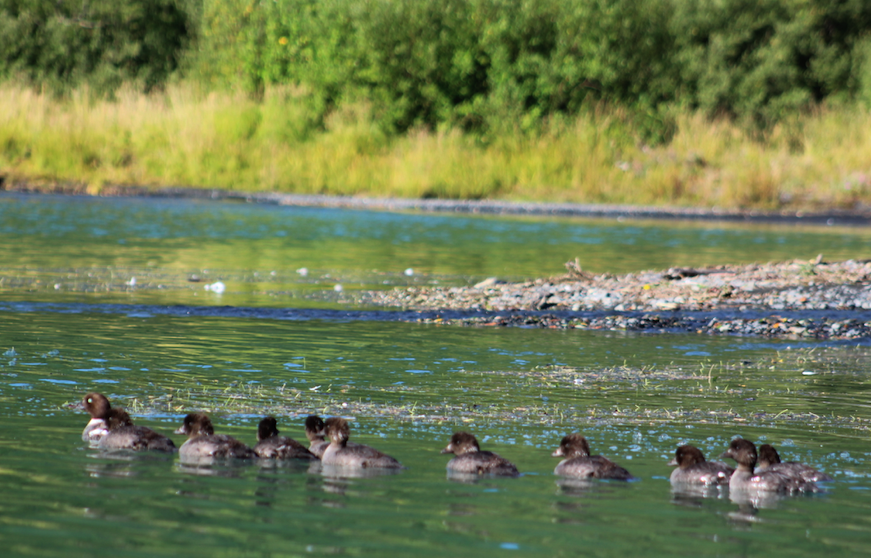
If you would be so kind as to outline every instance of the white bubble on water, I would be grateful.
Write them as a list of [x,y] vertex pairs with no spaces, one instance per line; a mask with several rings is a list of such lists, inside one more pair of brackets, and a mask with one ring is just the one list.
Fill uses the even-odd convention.
[[205,290],[213,292],[217,294],[220,294],[224,292],[226,288],[225,283],[218,281],[217,282],[210,284],[205,285],[204,288]]

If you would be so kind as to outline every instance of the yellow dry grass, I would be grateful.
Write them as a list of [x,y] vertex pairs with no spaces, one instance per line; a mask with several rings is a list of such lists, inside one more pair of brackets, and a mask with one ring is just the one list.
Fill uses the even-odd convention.
[[314,128],[298,91],[273,89],[259,102],[241,94],[202,91],[191,85],[177,85],[162,93],[147,95],[123,89],[114,101],[96,100],[84,89],[62,100],[34,90],[7,84],[0,88],[0,168],[11,178],[38,181],[83,182],[94,192],[106,184],[175,185],[243,190],[378,196],[521,199],[525,200],[674,205],[756,209],[846,207],[871,204],[871,112],[857,107],[825,110],[797,117],[756,138],[728,120],[711,120],[697,113],[677,114],[677,132],[667,144],[651,147],[640,141],[618,109],[603,109],[576,117],[572,122],[545,124],[537,135],[507,133],[484,140],[455,130],[414,130],[400,137],[389,137],[372,125],[365,105],[345,107]]

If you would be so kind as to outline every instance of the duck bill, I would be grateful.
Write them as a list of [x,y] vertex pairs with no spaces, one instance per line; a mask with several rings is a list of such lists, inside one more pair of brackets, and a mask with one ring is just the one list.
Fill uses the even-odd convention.
[[677,458],[673,458],[666,464],[673,467],[675,467],[679,465],[676,459]]
[[185,430],[184,426],[182,424],[182,426],[175,430],[174,433],[175,434],[182,435],[186,435],[187,433]]
[[562,447],[558,448],[552,452],[551,456],[554,457],[561,457],[565,456],[565,453]]
[[454,449],[452,445],[453,444],[450,444],[443,449],[442,449],[440,453],[443,454],[447,454],[454,453]]

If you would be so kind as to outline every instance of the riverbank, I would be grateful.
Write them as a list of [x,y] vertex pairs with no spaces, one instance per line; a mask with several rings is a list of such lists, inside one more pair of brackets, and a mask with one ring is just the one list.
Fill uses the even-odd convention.
[[520,283],[506,283],[492,278],[470,287],[434,288],[414,287],[368,293],[368,301],[376,305],[421,311],[448,310],[479,310],[486,315],[447,319],[427,317],[422,322],[486,326],[509,326],[636,331],[672,330],[702,333],[824,339],[859,339],[871,337],[871,260],[826,262],[821,255],[815,260],[692,269],[673,269],[619,275],[586,273],[574,262],[567,263],[568,273],[563,276]]
[[109,193],[120,185],[140,185],[147,189],[180,184],[179,189],[220,189],[259,195],[284,194],[311,196],[423,199],[436,204],[448,200],[625,205],[704,209],[711,212],[871,212],[871,112],[861,107],[826,109],[800,115],[761,134],[724,119],[711,119],[700,113],[675,109],[675,134],[657,145],[646,141],[626,111],[605,106],[569,118],[549,121],[533,133],[512,128],[488,138],[450,128],[416,129],[400,135],[388,135],[375,126],[366,106],[348,107],[318,127],[308,121],[305,102],[281,90],[267,90],[262,101],[230,93],[204,92],[183,84],[149,96],[124,89],[114,101],[94,100],[85,90],[63,99],[6,84],[0,88],[0,175],[10,184],[26,183],[46,191],[57,187],[95,194]]

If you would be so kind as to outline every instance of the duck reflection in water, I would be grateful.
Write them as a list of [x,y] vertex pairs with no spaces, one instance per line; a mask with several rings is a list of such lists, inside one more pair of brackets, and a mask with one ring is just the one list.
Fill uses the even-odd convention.
[[201,458],[193,458],[187,461],[181,460],[175,463],[175,471],[182,473],[197,476],[221,477],[228,478],[241,478],[243,472],[249,470],[249,463],[242,461],[235,461],[224,458],[212,458],[205,457]]
[[557,493],[563,495],[577,497],[588,497],[595,494],[605,494],[618,489],[625,483],[612,483],[602,482],[596,479],[563,477],[556,480]]

